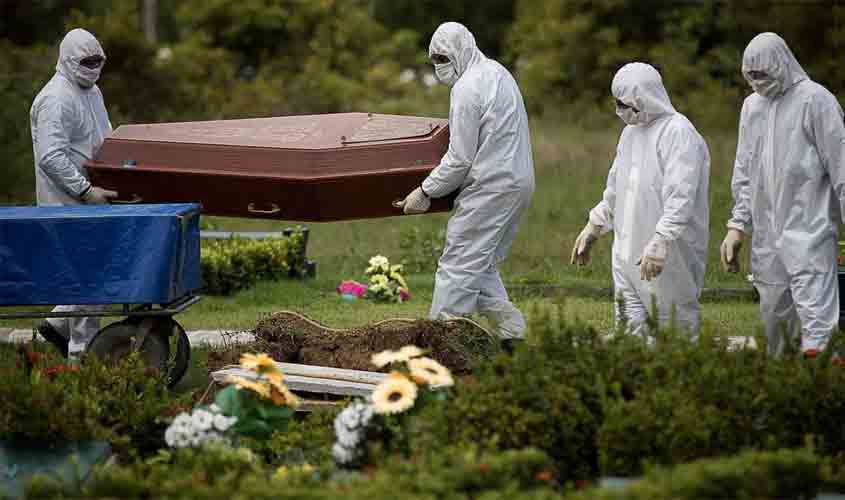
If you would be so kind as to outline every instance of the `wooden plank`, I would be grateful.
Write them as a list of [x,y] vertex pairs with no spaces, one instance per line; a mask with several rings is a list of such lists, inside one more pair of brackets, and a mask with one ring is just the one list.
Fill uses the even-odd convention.
[[[367,396],[372,392],[376,384],[328,379],[287,374],[285,378],[285,383],[291,390],[315,393],[339,395],[344,396]],[[230,368],[211,373],[213,379],[217,382],[222,382],[230,375],[242,377],[254,381],[257,377],[253,371],[237,368]]]
[[276,364],[285,375],[294,375],[350,382],[373,384],[379,384],[385,379],[387,375],[383,373],[327,367],[288,363],[276,362]]

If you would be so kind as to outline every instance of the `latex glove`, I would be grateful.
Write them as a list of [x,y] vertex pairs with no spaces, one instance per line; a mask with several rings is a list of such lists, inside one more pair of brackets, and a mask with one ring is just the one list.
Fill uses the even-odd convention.
[[588,222],[577,238],[571,254],[570,264],[585,265],[589,263],[590,259],[589,253],[591,248],[594,243],[601,235],[601,227]]
[[418,214],[425,213],[430,207],[431,202],[429,197],[425,195],[421,187],[418,187],[410,193],[404,200],[397,204],[398,207],[403,208],[404,214]]
[[82,196],[82,200],[87,204],[107,204],[109,199],[118,197],[118,192],[101,188],[92,185]]
[[736,229],[729,229],[727,234],[724,239],[721,246],[721,259],[723,270],[727,272],[736,273],[740,272],[739,259],[739,255],[742,245],[745,236],[743,232]]
[[641,280],[650,281],[657,278],[663,271],[668,253],[668,242],[659,235],[655,235],[645,248],[640,263]]

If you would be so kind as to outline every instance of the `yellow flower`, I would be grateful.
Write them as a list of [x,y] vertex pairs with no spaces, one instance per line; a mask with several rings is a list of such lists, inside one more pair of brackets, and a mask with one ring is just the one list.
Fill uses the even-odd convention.
[[300,404],[299,398],[292,393],[287,386],[279,382],[277,383],[271,382],[270,391],[270,398],[274,404],[278,406],[285,405],[295,408]]
[[240,363],[243,368],[253,370],[260,374],[273,374],[277,373],[281,377],[281,372],[278,368],[274,360],[266,354],[242,354]]
[[291,467],[290,468],[284,465],[280,466],[276,471],[275,476],[278,478],[285,478],[291,473],[297,472],[306,473],[313,472],[314,468],[311,464],[306,463],[299,466]]
[[372,394],[372,399],[375,413],[380,414],[394,414],[404,412],[413,406],[417,396],[418,388],[413,382],[403,375],[397,372],[392,372],[387,378],[377,385]]
[[416,380],[420,380],[424,383],[432,387],[449,387],[454,385],[454,380],[449,370],[433,359],[422,357],[424,358],[411,359],[408,363],[409,370],[412,378]]
[[398,354],[402,361],[407,361],[413,358],[419,357],[424,353],[421,349],[416,346],[412,345],[408,345],[401,348]]
[[372,356],[371,361],[376,367],[380,368],[393,363],[397,363],[406,362],[411,359],[422,355],[423,351],[419,348],[412,345],[402,347],[399,351],[386,350]]
[[248,389],[260,395],[265,398],[270,398],[270,392],[269,387],[265,384],[248,380],[242,377],[229,375],[224,382],[236,385],[237,389]]

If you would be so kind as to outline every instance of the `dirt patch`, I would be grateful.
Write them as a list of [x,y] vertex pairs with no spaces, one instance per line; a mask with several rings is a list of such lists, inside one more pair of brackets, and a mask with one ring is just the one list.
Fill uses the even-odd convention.
[[377,371],[370,361],[371,355],[386,350],[397,350],[406,345],[415,345],[426,350],[428,355],[459,375],[471,372],[480,360],[498,352],[498,342],[494,341],[487,332],[468,322],[461,321],[399,320],[388,320],[365,326],[347,329],[333,329],[294,313],[283,312],[275,314],[260,321],[254,331],[257,341],[247,344],[234,345],[210,352],[208,358],[208,371],[214,371],[231,364],[237,364],[241,354],[247,352],[264,352],[278,361],[359,370]]

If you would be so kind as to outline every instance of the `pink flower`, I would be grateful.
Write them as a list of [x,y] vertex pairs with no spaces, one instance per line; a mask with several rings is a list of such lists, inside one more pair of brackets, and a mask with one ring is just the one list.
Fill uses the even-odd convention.
[[364,296],[368,288],[368,286],[352,280],[345,280],[338,285],[336,289],[339,294],[344,295],[352,295],[360,298]]
[[410,297],[410,293],[407,289],[403,288],[399,289],[400,296],[400,300],[403,302],[409,300],[411,296]]

